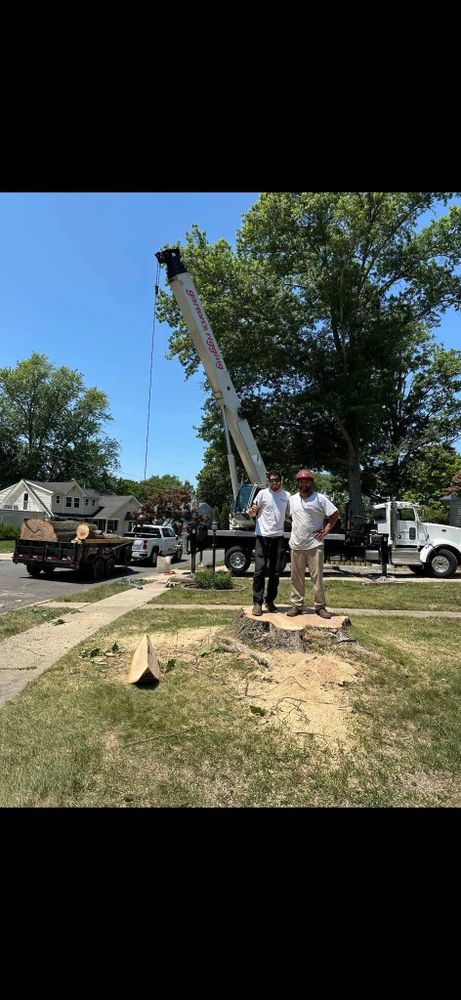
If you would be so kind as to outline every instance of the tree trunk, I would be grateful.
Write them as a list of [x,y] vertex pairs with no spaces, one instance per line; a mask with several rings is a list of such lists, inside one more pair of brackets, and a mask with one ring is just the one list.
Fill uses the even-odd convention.
[[[358,519],[364,517],[363,502],[361,484],[361,473],[358,455],[353,450],[348,456],[348,478],[350,505],[350,514],[351,518]],[[359,522],[355,520],[351,525],[352,527]]]
[[[350,517],[355,519],[355,524],[358,524],[358,519],[364,517],[361,483],[360,456],[358,443],[354,441],[348,431],[344,421],[338,413],[334,410],[334,417],[347,446],[348,458],[348,478],[350,509]],[[350,524],[353,526],[354,522]]]

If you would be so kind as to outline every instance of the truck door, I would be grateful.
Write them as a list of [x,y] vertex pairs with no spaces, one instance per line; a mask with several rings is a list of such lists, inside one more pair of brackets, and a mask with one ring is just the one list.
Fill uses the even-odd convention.
[[176,548],[176,538],[174,530],[170,527],[162,528],[164,538],[166,542],[164,554],[169,555],[175,554]]
[[417,548],[417,535],[415,509],[411,507],[397,507],[397,536],[395,542],[396,548]]

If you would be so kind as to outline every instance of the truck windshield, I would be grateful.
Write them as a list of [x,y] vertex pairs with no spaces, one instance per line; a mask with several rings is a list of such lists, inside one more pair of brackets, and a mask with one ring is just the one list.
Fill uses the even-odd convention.
[[245,485],[241,486],[237,495],[234,506],[234,511],[237,513],[242,513],[246,511],[248,507],[253,487],[250,483]]

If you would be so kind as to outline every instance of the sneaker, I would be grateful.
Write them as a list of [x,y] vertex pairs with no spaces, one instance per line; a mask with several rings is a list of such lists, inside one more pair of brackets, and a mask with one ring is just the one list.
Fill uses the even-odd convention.
[[274,603],[266,600],[264,604],[267,610],[272,613],[275,613],[279,611],[278,607],[276,607]]
[[316,614],[322,618],[326,619],[330,619],[332,618],[332,614],[324,607],[314,608]]
[[288,617],[293,617],[299,615],[303,613],[303,611],[302,607],[294,606],[292,605],[286,614],[287,614]]
[[262,605],[258,604],[255,603],[252,610],[252,614],[256,616],[261,616],[262,614]]

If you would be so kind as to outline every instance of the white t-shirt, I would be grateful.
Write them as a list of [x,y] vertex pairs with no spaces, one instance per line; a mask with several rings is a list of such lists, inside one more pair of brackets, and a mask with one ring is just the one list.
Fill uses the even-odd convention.
[[259,504],[259,509],[256,518],[256,535],[268,537],[277,537],[284,534],[284,522],[285,518],[290,511],[290,494],[282,489],[276,492],[273,491],[269,488],[265,488],[258,493],[256,497],[255,502]]
[[322,541],[315,538],[315,532],[323,529],[325,517],[329,517],[338,510],[326,496],[314,490],[308,498],[302,498],[299,493],[291,496],[290,505],[290,510],[292,518],[292,529],[289,542],[290,548],[304,550],[314,549],[322,545]]

